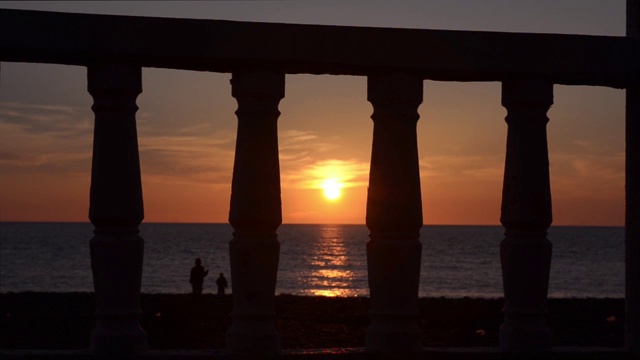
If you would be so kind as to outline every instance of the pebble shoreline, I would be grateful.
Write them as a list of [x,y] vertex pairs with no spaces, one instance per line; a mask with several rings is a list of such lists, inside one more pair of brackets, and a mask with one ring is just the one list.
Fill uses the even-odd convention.
[[[90,334],[95,324],[94,316],[95,302],[94,293],[49,293],[26,292],[22,293],[0,293],[0,349],[80,349],[88,347]],[[280,334],[282,349],[312,349],[334,347],[363,347],[369,320],[369,298],[278,295],[275,303],[276,327]],[[148,332],[149,346],[153,349],[215,349],[224,348],[225,334],[231,323],[232,304],[230,294],[222,297],[207,293],[196,299],[192,294],[141,294],[141,326]],[[420,298],[418,324],[423,332],[423,346],[430,347],[498,346],[498,333],[502,320],[503,299],[474,299]],[[593,299],[549,299],[549,322],[554,346],[587,346],[622,347],[624,340],[624,299]]]

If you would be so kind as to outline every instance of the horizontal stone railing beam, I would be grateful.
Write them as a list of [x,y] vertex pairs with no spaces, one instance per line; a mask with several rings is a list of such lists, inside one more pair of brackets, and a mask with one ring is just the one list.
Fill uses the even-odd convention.
[[555,84],[604,86],[623,88],[640,77],[637,64],[639,41],[623,37],[467,31],[457,31],[286,24],[82,14],[0,9],[0,61],[66,64],[84,66],[96,62],[112,61],[133,63],[145,67],[221,72],[241,71],[245,68],[267,68],[290,74],[298,73],[348,75],[369,75],[386,72],[405,72],[425,79],[447,81],[501,81],[520,78],[543,78]]

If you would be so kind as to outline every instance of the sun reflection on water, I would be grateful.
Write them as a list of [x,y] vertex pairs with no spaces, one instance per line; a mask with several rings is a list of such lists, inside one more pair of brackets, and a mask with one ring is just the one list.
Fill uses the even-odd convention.
[[356,278],[356,273],[351,269],[352,265],[350,261],[349,250],[345,243],[343,231],[341,227],[328,225],[321,228],[320,237],[313,248],[313,252],[308,260],[308,266],[299,274],[300,279],[309,285],[308,295],[325,296],[331,297],[342,296],[359,296],[353,283]]
[[335,297],[357,297],[358,295],[357,293],[352,290],[348,289],[332,289],[326,290],[322,289],[314,289],[316,290],[311,290],[310,295],[318,296]]

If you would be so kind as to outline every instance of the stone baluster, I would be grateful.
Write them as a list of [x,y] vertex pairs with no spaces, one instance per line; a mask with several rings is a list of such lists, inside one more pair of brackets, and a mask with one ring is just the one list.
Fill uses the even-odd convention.
[[[626,176],[625,187],[626,191],[625,232],[625,302],[626,312],[625,335],[625,347],[630,351],[640,354],[640,79],[636,78],[627,86],[626,93]],[[636,46],[640,46],[640,0],[627,0],[626,15],[626,36],[636,42]],[[640,69],[640,58],[636,58],[636,64]],[[636,57],[640,56],[636,52]]]
[[279,335],[275,328],[274,299],[280,246],[276,231],[282,221],[281,208],[277,123],[279,115],[278,104],[284,96],[285,74],[263,71],[249,72],[234,72],[232,78],[232,94],[238,103],[237,115],[238,123],[229,220],[234,229],[233,238],[230,242],[230,254],[233,309],[232,313],[233,323],[227,334],[227,351],[237,354],[271,355],[280,353]]
[[418,309],[417,305],[422,245],[419,241],[420,232],[423,222],[416,128],[419,117],[417,110],[423,99],[422,79],[404,74],[369,76],[368,81],[368,99],[373,107],[372,119],[374,123],[372,151],[368,192],[366,223],[370,231],[367,253],[368,277],[371,302],[371,320],[366,339],[367,351],[388,352],[416,351],[421,349],[421,331],[417,324]]
[[505,237],[500,247],[505,302],[504,313],[504,322],[500,330],[500,346],[504,351],[544,350],[550,348],[550,332],[547,322],[547,298],[552,247],[547,237],[547,230],[552,222],[552,213],[546,129],[548,118],[546,114],[553,102],[553,84],[548,82],[522,80],[524,81],[507,81],[502,83],[502,104],[507,110],[506,120],[508,129],[501,215],[501,222],[505,228]]
[[91,337],[91,349],[103,353],[134,353],[147,349],[147,335],[139,325],[140,309],[140,295],[144,241],[139,235],[138,227],[144,217],[135,114],[138,109],[135,98],[142,92],[141,68],[133,65],[110,63],[88,66],[88,90],[94,100],[93,110],[95,119],[89,217],[95,227],[94,236],[90,241],[91,261],[96,299],[96,326]]

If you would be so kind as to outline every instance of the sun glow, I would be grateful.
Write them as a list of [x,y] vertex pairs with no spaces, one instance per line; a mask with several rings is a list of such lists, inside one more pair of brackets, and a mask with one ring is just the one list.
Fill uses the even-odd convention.
[[324,195],[328,200],[333,201],[337,200],[341,196],[341,192],[342,185],[337,179],[331,178],[333,179],[328,179],[323,182],[322,187],[324,191]]

